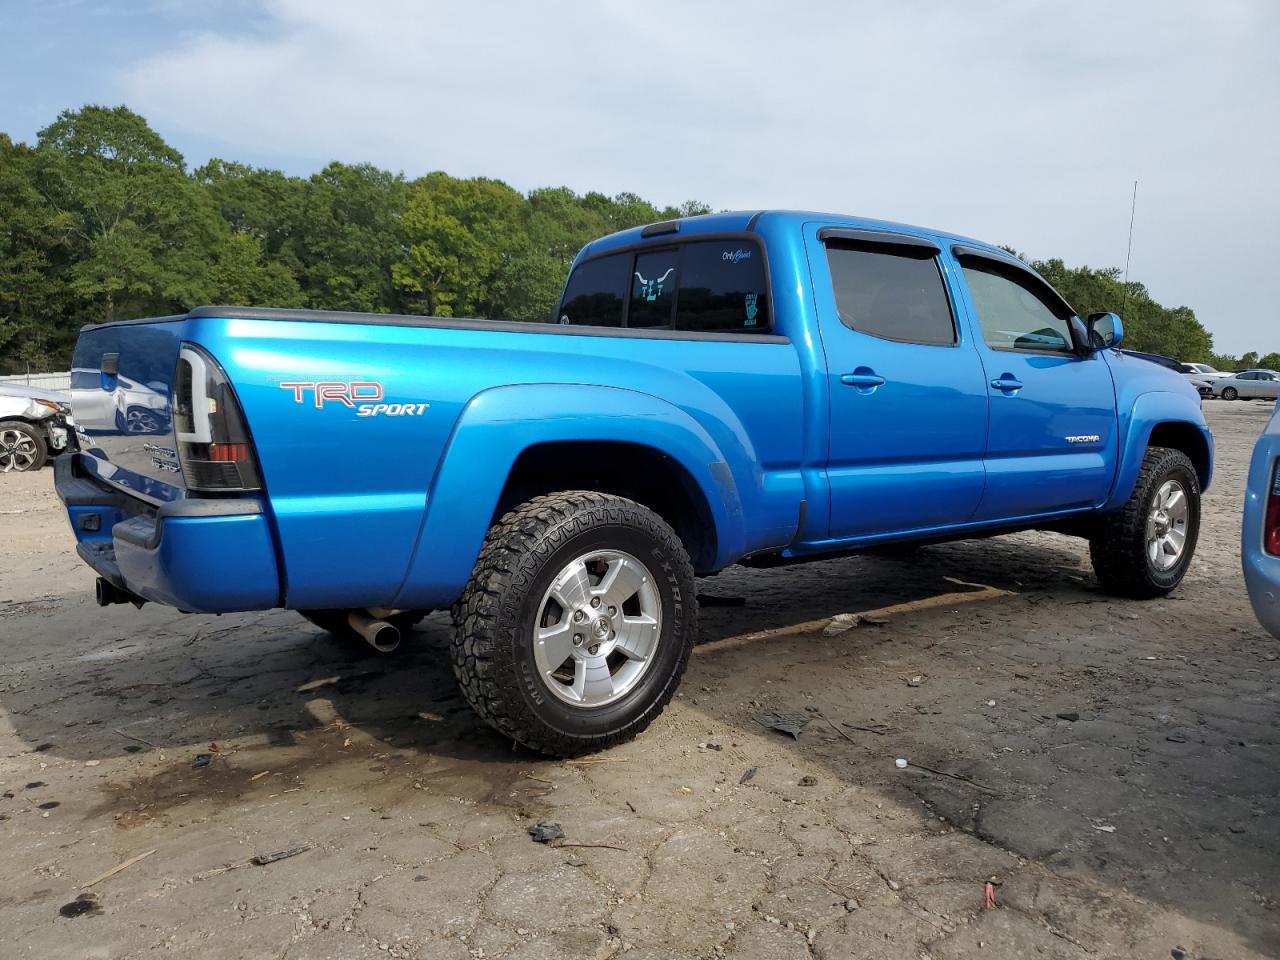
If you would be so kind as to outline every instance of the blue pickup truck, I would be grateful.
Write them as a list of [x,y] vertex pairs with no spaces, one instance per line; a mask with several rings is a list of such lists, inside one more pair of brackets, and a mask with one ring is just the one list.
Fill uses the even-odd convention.
[[1176,373],[1120,353],[1121,321],[1110,313],[1084,319],[1023,262],[994,246],[917,227],[816,213],[747,211],[656,223],[591,242],[578,254],[556,313],[545,324],[208,306],[180,315],[85,327],[75,350],[72,388],[77,452],[59,460],[56,481],[84,560],[97,571],[100,604],[153,601],[194,612],[293,608],[319,625],[388,649],[427,611],[452,608],[452,661],[465,694],[483,719],[514,740],[553,755],[586,752],[635,735],[661,711],[682,677],[696,634],[695,578],[735,564],[781,564],[908,542],[932,542],[1038,527],[1086,537],[1101,586],[1134,599],[1161,596],[1177,586],[1190,563],[1214,454],[1196,391]]

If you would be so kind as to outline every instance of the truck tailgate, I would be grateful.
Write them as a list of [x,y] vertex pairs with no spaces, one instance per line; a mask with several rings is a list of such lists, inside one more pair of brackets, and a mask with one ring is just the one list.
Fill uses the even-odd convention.
[[107,482],[157,504],[184,498],[185,487],[179,462],[172,412],[173,383],[184,326],[181,316],[142,322],[106,325],[82,330],[74,353],[71,383],[71,406],[85,469]]

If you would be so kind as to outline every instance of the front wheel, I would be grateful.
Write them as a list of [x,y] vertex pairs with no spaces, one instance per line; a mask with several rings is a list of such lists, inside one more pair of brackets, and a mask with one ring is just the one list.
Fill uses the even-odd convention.
[[1232,401],[1238,399],[1239,395],[1238,390],[1233,387],[1227,387],[1222,390],[1222,399]]
[[1181,582],[1190,563],[1197,542],[1201,511],[1198,476],[1189,458],[1181,451],[1153,446],[1147,451],[1131,496],[1121,511],[1102,518],[1101,527],[1090,540],[1091,560],[1101,585],[1110,592],[1135,599],[1149,599],[1166,595]]
[[42,468],[47,460],[48,452],[44,438],[30,425],[22,421],[2,421],[0,425],[0,473],[33,471]]
[[691,563],[679,539],[666,523],[646,507],[621,497],[576,490],[536,498],[514,509],[491,528],[467,587],[453,610],[452,662],[465,696],[482,719],[506,736],[539,752],[569,757],[628,740],[647,727],[669,702],[685,670],[696,632],[697,609]]

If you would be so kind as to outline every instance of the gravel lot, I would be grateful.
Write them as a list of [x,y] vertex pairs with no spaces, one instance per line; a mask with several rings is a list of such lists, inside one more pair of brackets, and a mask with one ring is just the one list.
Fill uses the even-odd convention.
[[[421,958],[926,958],[1254,958],[1280,956],[1280,646],[1253,621],[1238,566],[1239,513],[1248,455],[1272,404],[1208,402],[1219,455],[1197,555],[1185,585],[1167,600],[1138,605],[1099,594],[1081,541],[1038,533],[927,548],[912,558],[862,557],[769,571],[730,570],[704,583],[703,639],[673,707],[638,741],[581,763],[553,762],[513,748],[477,723],[457,692],[444,654],[448,621],[437,613],[393,656],[344,647],[289,612],[190,617],[159,606],[98,608],[52,488],[52,472],[0,477],[0,915],[4,957]],[[752,716],[766,710],[808,713],[798,739],[763,729]],[[536,844],[526,830],[541,818],[562,825],[564,841]],[[259,866],[250,859],[303,847],[306,851]],[[849,625],[858,612],[886,621]],[[997,907],[983,909],[989,879]]]

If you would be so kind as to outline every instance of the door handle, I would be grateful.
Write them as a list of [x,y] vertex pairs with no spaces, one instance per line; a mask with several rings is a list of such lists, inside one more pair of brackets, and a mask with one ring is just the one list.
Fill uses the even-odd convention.
[[1023,388],[1023,383],[1008,373],[1004,375],[990,381],[992,387],[998,390],[1013,393]]
[[847,373],[841,376],[841,382],[845,385],[866,389],[880,386],[885,383],[885,379],[866,368],[861,368],[853,373]]

